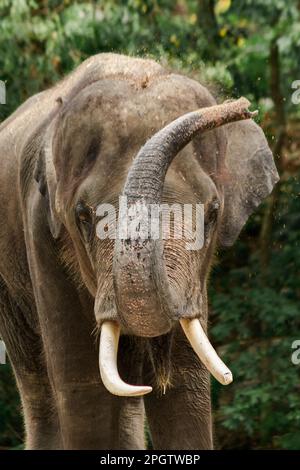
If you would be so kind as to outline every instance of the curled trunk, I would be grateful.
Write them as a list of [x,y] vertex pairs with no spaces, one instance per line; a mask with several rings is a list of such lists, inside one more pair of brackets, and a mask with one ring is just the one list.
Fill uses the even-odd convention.
[[[173,321],[178,319],[184,314],[185,304],[183,299],[171,289],[163,256],[163,245],[162,240],[154,240],[149,237],[145,240],[138,238],[117,239],[115,245],[113,272],[118,314],[123,324],[131,333],[141,336],[157,336],[167,332],[171,328]],[[127,207],[133,209],[143,204],[146,209],[152,204],[160,204],[162,195],[165,177],[169,166],[178,152],[190,142],[196,134],[234,121],[251,118],[253,114],[248,110],[249,102],[245,98],[202,109],[184,115],[172,122],[153,136],[141,149],[137,155],[128,174],[123,193],[127,198]],[[146,210],[144,217],[148,217]]]

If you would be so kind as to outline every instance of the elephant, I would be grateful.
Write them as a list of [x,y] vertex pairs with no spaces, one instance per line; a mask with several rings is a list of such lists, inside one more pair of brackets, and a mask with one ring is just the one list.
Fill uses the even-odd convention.
[[[255,122],[247,99],[229,100],[219,105],[208,89],[192,78],[165,68],[153,60],[104,52],[89,58],[53,87],[30,98],[0,125],[0,213],[1,229],[0,250],[0,336],[5,343],[21,399],[27,449],[145,449],[144,424],[146,416],[154,449],[213,449],[210,385],[210,372],[224,385],[232,381],[232,374],[219,357],[207,337],[208,308],[207,283],[217,248],[232,246],[249,216],[270,193],[278,178],[273,156],[263,132]],[[120,197],[126,198],[128,209],[163,204],[201,204],[204,216],[202,248],[188,251],[185,237],[113,237],[108,215],[97,211],[102,204],[113,206],[119,215]],[[98,226],[106,228],[108,237],[97,237]]]

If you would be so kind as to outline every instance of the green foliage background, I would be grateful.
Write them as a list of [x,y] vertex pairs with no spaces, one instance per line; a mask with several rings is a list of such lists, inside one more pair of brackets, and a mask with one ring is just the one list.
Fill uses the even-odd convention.
[[[300,449],[300,367],[291,363],[292,342],[300,337],[300,284],[299,280],[300,262],[299,238],[300,222],[300,156],[300,104],[291,103],[292,83],[300,78],[300,0],[136,0],[120,1],[0,0],[0,78],[7,83],[7,105],[0,107],[0,122],[29,96],[48,87],[92,54],[106,51],[153,57],[161,62],[210,84],[223,97],[246,95],[260,111],[260,119],[274,152],[282,180],[274,194],[250,220],[237,244],[227,252],[219,253],[219,262],[213,272],[211,286],[211,335],[234,373],[235,383],[224,389],[213,381],[213,394],[216,441],[217,448]],[[9,365],[0,367],[0,449],[22,445],[22,429],[19,403]]]

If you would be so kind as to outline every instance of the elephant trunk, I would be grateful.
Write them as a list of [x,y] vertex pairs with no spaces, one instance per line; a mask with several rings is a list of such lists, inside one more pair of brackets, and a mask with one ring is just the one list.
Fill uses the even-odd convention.
[[[161,335],[169,331],[174,320],[179,319],[185,307],[184,300],[170,286],[163,255],[163,243],[161,239],[155,240],[148,234],[145,238],[138,235],[134,237],[128,235],[124,237],[118,236],[115,245],[113,268],[114,284],[118,314],[121,321],[128,331],[139,336],[152,337]],[[123,196],[126,196],[127,213],[131,219],[138,217],[140,227],[145,221],[148,227],[149,208],[153,204],[160,204],[162,196],[164,181],[169,166],[178,152],[188,144],[196,134],[231,122],[250,118],[255,114],[248,111],[249,101],[244,98],[226,103],[202,109],[183,115],[155,134],[139,151],[131,167],[124,187]],[[120,212],[119,227],[123,222]]]

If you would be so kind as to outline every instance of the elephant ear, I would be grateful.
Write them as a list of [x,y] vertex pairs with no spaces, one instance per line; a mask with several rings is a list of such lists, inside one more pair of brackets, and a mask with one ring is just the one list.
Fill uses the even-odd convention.
[[57,212],[55,201],[56,201],[57,183],[56,173],[53,161],[52,144],[52,135],[53,131],[50,129],[45,136],[45,140],[41,143],[35,169],[34,177],[38,184],[39,191],[46,200],[47,208],[47,216],[48,224],[52,235],[56,240],[60,233],[62,225]]
[[219,241],[222,246],[230,246],[234,243],[247,220],[252,213],[271,192],[279,177],[274,161],[273,156],[262,129],[252,120],[247,120],[226,125],[227,136],[226,165],[228,174],[224,180],[224,206],[219,234]]

